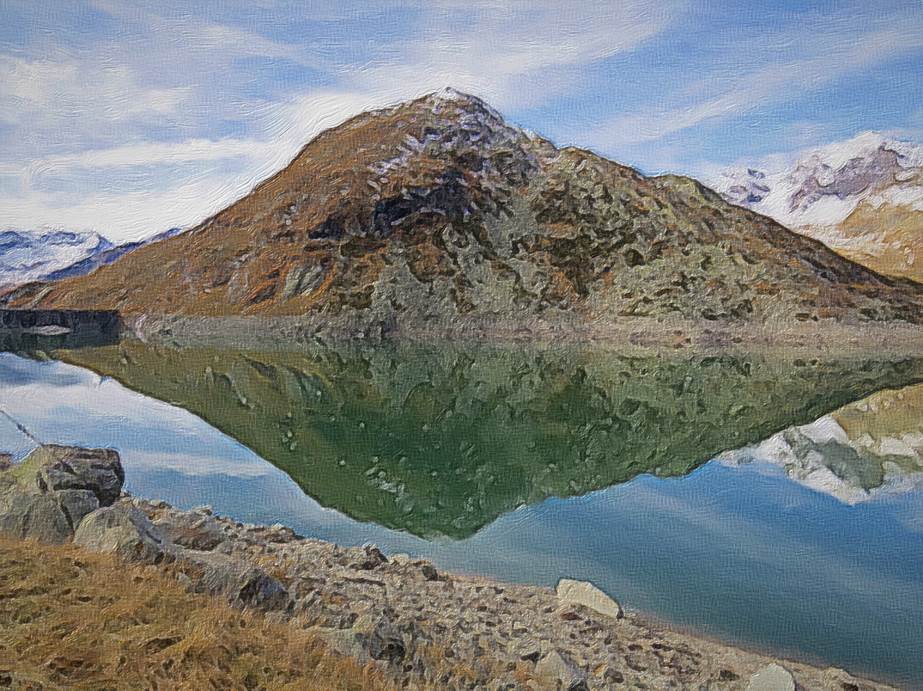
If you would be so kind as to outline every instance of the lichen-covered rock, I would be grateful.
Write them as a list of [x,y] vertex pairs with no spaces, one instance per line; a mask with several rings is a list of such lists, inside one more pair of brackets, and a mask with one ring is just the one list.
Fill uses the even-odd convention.
[[62,543],[68,541],[73,533],[73,529],[53,496],[36,492],[28,492],[15,486],[0,492],[0,534],[17,539],[31,539],[51,543]]
[[135,507],[118,504],[99,509],[89,514],[81,521],[74,534],[74,543],[95,551],[116,554],[129,561],[145,563],[157,563],[165,557],[167,550],[163,537],[144,512]]
[[20,464],[10,464],[4,469],[0,469],[0,532],[13,537],[34,539],[54,543],[64,542],[71,538],[76,527],[86,515],[102,506],[111,505],[121,492],[124,474],[118,454],[112,449],[86,449],[68,446],[46,445],[33,450]]

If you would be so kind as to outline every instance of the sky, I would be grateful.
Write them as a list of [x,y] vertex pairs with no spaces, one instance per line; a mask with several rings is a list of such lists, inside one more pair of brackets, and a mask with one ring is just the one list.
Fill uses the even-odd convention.
[[923,2],[919,0],[807,1],[581,0],[360,0],[218,0],[138,2],[129,0],[5,0],[0,3],[0,228],[96,230],[116,241],[139,239],[173,226],[189,226],[245,194],[255,183],[285,165],[311,137],[357,113],[449,86],[484,98],[513,122],[564,144],[583,146],[648,173],[675,172],[705,177],[726,166],[751,163],[850,138],[868,130],[923,142]]

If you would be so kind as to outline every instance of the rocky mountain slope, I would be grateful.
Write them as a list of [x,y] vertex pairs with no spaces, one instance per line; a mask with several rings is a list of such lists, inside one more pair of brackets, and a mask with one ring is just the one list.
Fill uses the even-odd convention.
[[240,314],[322,314],[325,318],[346,315],[381,325],[457,324],[465,318],[520,323],[576,320],[603,325],[624,316],[678,315],[705,320],[792,319],[923,320],[923,287],[889,281],[766,218],[730,204],[694,180],[673,176],[646,178],[634,170],[575,148],[558,149],[546,140],[507,124],[500,115],[476,98],[448,90],[387,109],[360,115],[312,140],[286,168],[256,187],[250,194],[183,235],[138,250],[89,275],[49,285],[31,285],[6,295],[7,304],[18,306],[115,308],[125,313]]
[[887,138],[875,133],[866,133],[851,140],[804,153],[791,167],[766,170],[753,167],[727,170],[713,182],[727,200],[771,217],[790,228],[821,241],[844,256],[884,274],[923,281],[923,146]]

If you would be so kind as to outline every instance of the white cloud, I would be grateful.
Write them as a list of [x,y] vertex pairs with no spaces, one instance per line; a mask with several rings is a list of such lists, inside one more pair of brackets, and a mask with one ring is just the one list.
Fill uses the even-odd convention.
[[[573,88],[576,67],[635,47],[662,29],[682,6],[680,1],[629,0],[623,3],[591,2],[576,7],[554,2],[511,2],[439,0],[423,5],[408,3],[408,35],[375,43],[369,58],[358,62],[356,51],[333,51],[319,40],[288,44],[239,27],[217,23],[165,5],[152,10],[130,4],[97,0],[93,6],[111,16],[123,29],[122,36],[101,42],[88,52],[57,56],[57,62],[0,55],[0,71],[7,69],[0,116],[14,131],[10,146],[0,160],[0,223],[4,226],[56,226],[97,230],[116,240],[136,239],[174,225],[191,225],[220,209],[288,162],[311,137],[357,113],[451,85],[484,96],[502,108],[537,104]],[[333,84],[282,97],[254,98],[238,91],[252,77],[236,62],[254,56],[322,69]],[[247,133],[231,137],[201,136],[228,117]],[[336,7],[317,7],[311,19],[336,17]]]

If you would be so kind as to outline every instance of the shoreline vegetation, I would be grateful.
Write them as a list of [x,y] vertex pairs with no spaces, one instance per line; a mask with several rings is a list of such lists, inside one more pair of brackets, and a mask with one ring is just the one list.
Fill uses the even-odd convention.
[[21,688],[91,688],[165,684],[173,688],[198,688],[217,673],[228,688],[382,688],[595,689],[628,687],[742,689],[886,689],[891,687],[854,677],[842,670],[783,660],[674,630],[634,612],[624,612],[612,598],[583,582],[560,583],[556,591],[446,572],[406,555],[386,555],[373,546],[347,548],[298,536],[287,527],[248,525],[215,516],[208,507],[183,512],[162,502],[129,497],[121,491],[124,474],[116,452],[46,445],[0,472],[0,617],[4,623],[0,657],[0,680]]

